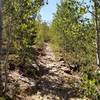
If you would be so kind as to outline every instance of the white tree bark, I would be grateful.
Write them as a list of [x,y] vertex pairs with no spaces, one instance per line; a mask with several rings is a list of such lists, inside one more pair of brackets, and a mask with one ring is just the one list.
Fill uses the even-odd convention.
[[98,13],[98,4],[97,0],[94,1],[95,15],[95,19],[96,33],[96,39],[97,43],[96,46],[97,50],[96,54],[97,58],[97,63],[100,68],[100,33],[99,26],[100,28],[99,24]]

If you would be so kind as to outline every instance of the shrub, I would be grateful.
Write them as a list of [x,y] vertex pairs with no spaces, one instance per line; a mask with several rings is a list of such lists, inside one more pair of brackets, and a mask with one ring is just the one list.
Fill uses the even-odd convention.
[[90,68],[88,68],[85,70],[84,71],[82,80],[81,87],[83,91],[84,96],[89,96],[87,97],[92,98],[92,100],[100,100],[100,91],[99,93],[100,89],[100,74],[98,70],[95,71],[94,69],[89,67]]
[[0,100],[7,100],[3,97],[0,97]]

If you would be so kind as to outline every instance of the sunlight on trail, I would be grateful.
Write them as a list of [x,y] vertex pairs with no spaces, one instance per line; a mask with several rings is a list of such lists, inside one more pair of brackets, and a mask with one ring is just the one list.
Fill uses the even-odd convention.
[[[11,72],[8,76],[15,80],[16,80],[20,86],[20,90],[22,93],[20,96],[19,94],[20,100],[85,100],[83,99],[74,98],[79,96],[78,94],[79,90],[78,89],[78,85],[77,81],[80,81],[80,77],[79,77],[76,75],[71,75],[67,73],[64,72],[69,69],[67,67],[64,62],[65,61],[57,61],[53,52],[51,48],[49,43],[45,43],[44,52],[46,54],[38,57],[39,61],[39,65],[45,67],[40,67],[40,71],[41,70],[43,74],[44,75],[40,76],[39,80],[35,80],[31,78],[30,79],[21,75],[16,71],[17,72]],[[26,89],[27,91],[25,94]],[[32,88],[32,89],[30,88],[31,86]],[[28,92],[29,90],[29,94]]]

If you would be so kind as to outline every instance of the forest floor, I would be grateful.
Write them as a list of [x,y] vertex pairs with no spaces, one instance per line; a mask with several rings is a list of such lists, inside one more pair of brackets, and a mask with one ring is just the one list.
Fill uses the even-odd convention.
[[[37,80],[36,80],[32,78],[28,78],[24,76],[21,75],[17,70],[15,71],[11,71],[9,75],[10,78],[11,76],[13,80],[16,80],[20,86],[19,92],[20,91],[19,95],[17,95],[18,100],[88,100],[86,99],[79,99],[80,93],[79,86],[80,78],[78,74],[72,73],[68,73],[68,66],[66,66],[64,61],[62,60],[64,59],[56,59],[56,58],[51,47],[49,43],[45,43],[44,50],[44,54],[38,56],[38,62],[42,67],[41,66],[43,72]],[[32,88],[29,87],[33,86],[32,87]]]

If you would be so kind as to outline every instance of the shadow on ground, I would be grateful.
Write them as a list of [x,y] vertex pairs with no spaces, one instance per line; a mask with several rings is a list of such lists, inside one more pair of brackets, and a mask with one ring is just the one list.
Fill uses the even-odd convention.
[[[58,81],[54,80],[50,80],[49,78],[44,77],[45,78],[40,78],[40,80],[38,80],[36,85],[35,88],[32,89],[32,92],[31,90],[29,94],[30,96],[37,93],[38,92],[42,93],[41,94],[41,97],[45,97],[43,96],[51,94],[60,98],[60,100],[69,100],[70,98],[79,97],[80,95],[79,88],[73,87],[75,86],[70,85],[70,82],[66,84],[69,84],[66,86],[65,87],[62,79],[62,83],[60,79],[60,83],[58,79]],[[44,75],[51,75],[51,77],[60,77],[58,76],[57,75],[57,74],[49,72],[49,69],[45,70],[47,69],[43,70],[45,69],[40,69],[45,72],[47,73],[44,73]],[[54,98],[53,98],[53,100],[57,100]],[[43,72],[42,71],[42,75],[43,77]],[[67,79],[66,81],[68,81]]]

